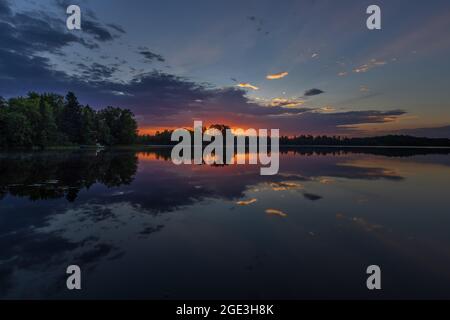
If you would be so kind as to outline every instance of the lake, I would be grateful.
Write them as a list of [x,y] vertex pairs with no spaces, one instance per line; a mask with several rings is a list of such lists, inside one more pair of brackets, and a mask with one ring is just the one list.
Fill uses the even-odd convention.
[[[383,298],[450,298],[450,153],[449,149],[303,148],[281,149],[279,175],[261,177],[258,166],[250,165],[215,166],[175,165],[170,161],[170,150],[157,148],[144,151],[80,151],[0,153],[0,297],[4,299],[40,298],[65,299],[123,298],[170,299],[249,299]],[[382,291],[369,291],[366,286],[366,268],[373,264],[381,266]],[[73,264],[79,265],[82,273],[82,290],[69,291],[66,287],[66,268]]]

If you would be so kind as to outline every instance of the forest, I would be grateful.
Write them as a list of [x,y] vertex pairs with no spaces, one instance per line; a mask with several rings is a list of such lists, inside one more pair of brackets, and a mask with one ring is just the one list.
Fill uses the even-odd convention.
[[[444,138],[436,139],[438,138],[417,137],[405,135],[388,135],[372,137],[359,137],[333,136],[320,135],[316,136],[310,135],[300,135],[296,136],[281,136],[279,142],[280,146],[353,146],[351,147],[364,146],[379,147],[383,146],[388,147],[450,147],[450,139]],[[168,130],[157,132],[153,135],[142,135],[137,138],[138,144],[151,145],[174,145],[178,143],[171,140],[172,131]],[[230,127],[222,124],[214,124],[208,128],[215,128],[223,132]],[[207,130],[204,127],[203,131]]]
[[46,148],[54,146],[99,145],[107,146],[132,144],[136,142],[138,126],[134,115],[130,110],[113,107],[109,107],[96,111],[88,105],[81,105],[73,92],[69,92],[65,97],[51,93],[39,94],[31,91],[26,97],[16,97],[6,100],[0,97],[0,148],[4,149],[11,148]]

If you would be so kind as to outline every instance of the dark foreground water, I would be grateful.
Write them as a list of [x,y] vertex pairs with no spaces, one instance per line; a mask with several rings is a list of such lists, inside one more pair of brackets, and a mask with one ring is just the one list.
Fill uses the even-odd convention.
[[[444,150],[365,149],[340,151],[336,149],[292,149],[281,154],[280,174],[272,177],[261,177],[257,166],[174,166],[167,150],[106,152],[0,153],[0,298],[205,298],[271,298],[450,298],[450,154]],[[382,291],[370,293],[366,288],[366,267],[372,264],[380,265],[382,272]],[[82,291],[66,290],[66,267],[73,263],[82,268]]]

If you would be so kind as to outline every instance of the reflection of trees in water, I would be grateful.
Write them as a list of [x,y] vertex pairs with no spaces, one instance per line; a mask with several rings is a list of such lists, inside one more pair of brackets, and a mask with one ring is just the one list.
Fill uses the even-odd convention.
[[[286,154],[290,153],[305,156],[316,156],[362,154],[386,156],[387,157],[410,157],[420,155],[446,155],[450,154],[450,148],[435,148],[431,147],[427,148],[413,147],[396,148],[390,147],[338,147],[314,146],[310,147],[306,146],[297,147],[293,146],[280,146],[280,154]],[[141,152],[147,156],[154,155],[155,159],[169,161],[171,160],[171,147],[155,147]],[[226,161],[226,149],[223,150],[224,160],[224,164]],[[245,149],[245,154],[249,155],[249,150],[247,145]],[[236,149],[234,152],[234,156],[238,155]],[[191,157],[193,160],[193,149],[191,152]]]
[[44,152],[46,153],[9,154],[0,158],[0,199],[7,194],[22,197],[27,197],[32,200],[64,198],[71,202],[75,200],[80,190],[84,188],[89,189],[94,183],[101,183],[109,187],[113,187],[132,183],[137,169],[137,158],[134,153],[126,152]]
[[338,155],[361,154],[377,155],[389,157],[410,157],[418,155],[431,155],[437,154],[446,155],[450,154],[450,148],[430,148],[408,147],[401,148],[383,147],[322,147],[318,146],[310,147],[298,147],[280,146],[280,153],[283,154],[291,153],[295,154],[308,156],[317,155]]
[[[134,151],[110,152],[106,151],[98,153],[86,151],[78,152],[48,152],[4,154],[0,156],[0,199],[9,194],[20,197],[26,197],[31,200],[54,199],[65,197],[70,203],[76,199],[80,190],[89,188],[96,183],[100,183],[108,187],[114,187],[131,184],[137,171],[138,157]],[[390,148],[361,148],[291,147],[281,147],[280,154],[291,154],[303,156],[320,156],[358,154],[371,154],[392,157],[407,157],[426,154],[450,154],[450,149]],[[171,147],[164,148],[152,148],[139,153],[157,160],[171,161]],[[351,178],[361,177],[354,170],[344,176]],[[365,172],[362,177],[384,176],[385,175],[373,173],[369,175]],[[327,172],[328,175],[340,176],[339,173]]]
[[140,151],[140,153],[147,157],[155,155],[154,156],[157,161],[158,160],[170,161],[171,159],[171,154],[172,148],[170,147],[161,147],[159,148],[153,148],[146,150]]
[[[204,151],[206,146],[203,144],[201,156],[202,164],[208,164],[209,166],[216,167],[228,166],[232,161],[237,162],[237,158],[242,157],[247,157],[251,154],[258,155],[259,146],[257,144],[254,148],[255,151],[247,145],[243,145],[239,146],[235,145],[233,151],[229,152],[225,145],[220,152],[215,152],[218,150],[213,150],[210,155],[205,158]],[[158,147],[152,147],[149,149],[140,150],[138,151],[146,157],[153,158],[157,160],[171,161],[172,146],[160,146]],[[190,155],[190,159],[193,164],[194,161],[194,156],[195,154],[194,147],[192,144]],[[266,151],[261,153],[271,155],[271,150],[269,145]],[[209,161],[214,160],[214,163],[207,163],[206,159]],[[184,158],[183,151],[179,156]],[[187,155],[185,159],[189,159]],[[248,163],[248,160],[245,162]]]
[[[264,191],[261,196],[250,194],[260,201],[268,191],[295,192],[307,201],[321,201],[323,195],[315,194],[323,189],[310,189],[310,183],[327,183],[326,179],[319,181],[322,177],[371,180],[378,179],[399,180],[403,178],[379,162],[380,167],[363,167],[344,162],[338,157],[332,156],[331,148],[319,159],[300,153],[317,151],[296,148],[296,157],[281,157],[283,171],[277,176],[260,176],[258,166],[231,166],[211,169],[185,166],[175,167],[161,161],[143,163],[139,179],[134,180],[138,160],[135,151],[111,152],[56,152],[0,155],[0,193],[14,195],[31,199],[49,199],[76,196],[79,190],[99,183],[112,187],[133,183],[132,192],[117,196],[104,195],[104,190],[96,193],[92,190],[90,199],[79,201],[74,205],[65,203],[60,205],[51,201],[43,201],[38,205],[25,201],[3,202],[4,206],[0,210],[0,237],[0,297],[17,298],[25,295],[40,297],[59,297],[65,290],[64,270],[68,264],[78,264],[90,272],[97,267],[114,259],[122,259],[132,245],[163,229],[169,219],[161,214],[199,203],[206,199],[220,199],[244,202],[249,200],[247,191],[256,192]],[[151,149],[145,154],[151,159],[170,160],[170,148]],[[25,286],[19,285],[29,280],[23,273],[34,275],[35,281]],[[303,204],[299,201],[294,204],[296,209]],[[224,207],[234,209],[233,205],[226,203]],[[352,222],[361,224],[365,221]],[[341,188],[338,184],[333,188]]]

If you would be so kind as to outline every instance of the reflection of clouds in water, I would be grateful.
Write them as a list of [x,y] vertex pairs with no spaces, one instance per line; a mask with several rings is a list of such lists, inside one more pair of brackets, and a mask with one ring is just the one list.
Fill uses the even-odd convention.
[[[332,182],[333,177],[341,177],[351,179],[384,179],[399,180],[403,178],[388,168],[383,168],[380,162],[377,167],[361,166],[348,155],[335,156],[317,155],[313,156],[288,153],[281,154],[281,172],[278,176],[266,177],[259,176],[259,166],[229,166],[221,167],[199,166],[188,166],[176,167],[164,158],[158,158],[140,163],[138,178],[133,181],[136,170],[136,159],[140,158],[133,152],[110,153],[103,152],[97,155],[81,153],[66,153],[53,157],[52,152],[36,156],[4,158],[0,163],[0,171],[11,172],[25,172],[20,177],[11,174],[0,177],[0,195],[9,193],[19,197],[28,197],[32,199],[47,199],[65,197],[72,202],[76,199],[81,188],[90,187],[96,183],[100,183],[110,187],[117,187],[124,184],[131,184],[126,190],[122,187],[110,193],[115,201],[122,201],[125,196],[128,202],[139,203],[142,207],[158,213],[176,210],[180,207],[194,204],[208,197],[222,198],[231,200],[242,198],[248,189],[262,183],[273,183],[273,190],[278,191],[301,189],[298,181],[310,181],[319,179],[320,183],[327,184]],[[102,199],[106,204],[112,199]],[[344,157],[349,160],[341,162]],[[160,151],[154,150],[155,155]]]
[[363,230],[367,232],[371,232],[380,230],[385,228],[382,225],[370,222],[366,218],[360,217],[349,217],[344,214],[340,213],[336,214],[336,219],[348,222],[355,226],[356,226]]
[[[31,227],[16,234],[9,236],[10,240],[14,239],[17,244],[8,247],[1,253],[0,282],[1,287],[0,296],[5,297],[31,297],[44,295],[50,297],[57,295],[65,288],[65,268],[71,264],[77,264],[84,270],[93,270],[103,263],[123,257],[134,241],[141,241],[153,233],[162,230],[163,224],[138,206],[125,202],[107,205],[87,204],[66,210],[62,213],[53,215],[48,218],[45,225],[40,227]],[[12,287],[10,283],[14,283],[14,290],[10,291]],[[33,285],[29,286],[31,280]]]
[[265,210],[266,214],[274,216],[285,217],[287,217],[287,214],[280,210],[276,209],[267,209]]
[[335,182],[335,180],[331,178],[319,178],[318,182],[319,181],[322,184],[327,184],[325,185],[331,184]]
[[138,234],[142,235],[149,235],[156,232],[161,231],[164,227],[164,225],[158,225],[156,226],[151,226],[145,227],[145,229]]
[[[297,182],[280,181],[282,182],[273,182],[269,184],[271,190],[276,192],[283,191],[294,191],[303,190],[305,189],[304,185],[301,184]],[[302,194],[304,198],[308,200],[315,201],[319,200],[323,198],[322,196],[307,192],[303,192]]]
[[258,166],[239,166],[219,167],[199,166],[193,167],[189,166],[181,167],[166,166],[165,163],[156,162],[145,164],[145,169],[132,185],[134,192],[127,195],[127,201],[138,204],[143,208],[155,213],[169,212],[212,198],[235,201],[245,200],[245,192],[258,192],[272,187],[278,191],[287,190],[300,190],[303,186],[298,182],[299,178],[296,174],[287,174],[272,176],[260,176]]
[[352,220],[353,222],[365,230],[369,232],[376,230],[377,230],[384,228],[380,225],[372,223],[363,218],[359,217],[354,217]]
[[[368,165],[363,162],[353,161],[348,162],[338,163],[337,165],[341,167],[349,167],[353,170],[355,174],[353,178],[363,178],[367,180],[374,180],[382,178],[389,180],[401,180],[404,178],[394,169],[386,168],[382,167],[378,167],[374,166],[379,164]],[[361,174],[357,174],[358,171],[364,173],[364,176],[361,176]]]
[[[346,179],[359,179],[369,181],[381,179],[399,181],[404,178],[381,157],[379,162],[365,163],[356,155],[324,156],[281,155],[281,172],[278,176],[266,177],[259,176],[259,166],[197,167],[174,167],[170,161],[154,160],[140,162],[138,174],[134,176],[136,165],[134,153],[113,156],[105,153],[98,158],[94,156],[54,159],[55,167],[48,166],[47,171],[39,170],[40,165],[45,166],[48,157],[43,157],[34,162],[32,157],[0,161],[0,167],[13,170],[6,175],[0,176],[0,194],[7,195],[0,203],[0,297],[57,296],[65,283],[65,266],[73,263],[99,270],[111,259],[122,259],[120,263],[130,258],[126,254],[139,246],[138,241],[152,240],[150,235],[163,230],[162,235],[167,235],[170,229],[164,229],[166,213],[201,203],[210,208],[206,200],[213,199],[230,201],[242,206],[252,205],[241,210],[253,213],[243,218],[267,222],[263,212],[274,217],[267,220],[275,224],[289,213],[290,220],[300,219],[296,213],[300,200],[305,208],[321,212],[331,205],[336,205],[332,192],[346,192],[345,188],[339,188],[333,183],[336,177],[344,187],[354,185]],[[338,214],[339,225],[353,232],[387,240],[397,246],[407,247],[403,240],[395,238],[380,226],[358,216],[357,211],[349,215]],[[79,191],[75,202],[70,204],[63,198],[66,187],[73,187]],[[319,223],[311,227],[309,236],[324,234]],[[322,197],[310,191],[323,193],[328,201],[309,202],[302,199],[317,200]],[[349,199],[353,203],[362,197],[360,192],[350,194]],[[23,177],[15,177],[11,172],[20,172],[25,172]],[[35,203],[27,200],[35,198],[46,199]],[[106,164],[100,165],[100,161],[107,160]],[[228,210],[222,206],[214,209]]]
[[[393,229],[389,226],[382,225],[368,220],[367,218],[346,215],[342,213],[338,213],[335,217],[343,223],[339,226],[343,226],[354,228],[374,238],[377,242],[379,250],[384,250],[384,252],[394,252],[397,258],[405,258],[413,268],[421,267],[421,275],[426,274],[433,275],[430,280],[435,276],[440,284],[450,280],[450,276],[448,272],[448,267],[450,263],[450,251],[447,245],[435,239],[430,235],[421,235],[417,238],[401,231],[399,227]],[[408,273],[408,268],[403,270]],[[433,295],[437,293],[433,291]]]
[[319,195],[314,194],[305,192],[304,194],[303,192],[303,196],[307,199],[312,201],[316,201],[322,199],[323,197]]
[[303,185],[299,184],[301,183],[291,182],[282,181],[280,182],[274,182],[270,184],[271,187],[273,191],[279,191],[294,190],[298,190],[303,189]]
[[346,218],[344,214],[340,213],[339,213],[337,214],[336,215],[336,219],[345,219]]
[[281,153],[280,164],[280,176],[288,175],[297,176],[299,181],[317,181],[323,184],[331,184],[335,182],[336,178],[372,180],[384,179],[391,180],[401,180],[404,178],[382,158],[376,163],[369,164],[364,162],[364,155],[348,153],[336,156],[330,153],[318,154],[313,153],[311,155],[293,152]]
[[130,235],[133,236],[139,234],[150,234],[149,228],[155,228],[156,232],[163,228],[159,225],[154,225],[158,219],[151,215],[145,210],[138,205],[134,205],[128,202],[120,202],[106,205],[92,204],[87,203],[78,207],[69,209],[62,214],[54,215],[49,219],[46,226],[36,230],[37,232],[50,233],[56,233],[75,243],[80,243],[90,235],[95,234],[98,242],[103,243],[115,244],[124,243],[130,239]]
[[251,198],[253,199],[245,200],[244,200],[236,202],[237,205],[246,206],[254,203],[258,201],[257,200],[256,198]]

